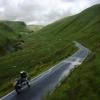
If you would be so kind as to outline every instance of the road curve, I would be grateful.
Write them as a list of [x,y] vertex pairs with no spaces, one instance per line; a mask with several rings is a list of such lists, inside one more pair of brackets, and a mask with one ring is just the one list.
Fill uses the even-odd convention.
[[15,91],[13,91],[0,99],[3,100],[42,100],[45,96],[56,88],[56,86],[60,84],[62,80],[64,80],[68,75],[73,68],[81,64],[85,59],[88,55],[90,51],[86,48],[80,44],[76,42],[75,41],[76,46],[80,49],[78,51],[68,58],[62,61],[58,64],[53,67],[45,72],[41,74],[35,78],[31,80],[31,88],[24,88],[20,94],[18,96]]

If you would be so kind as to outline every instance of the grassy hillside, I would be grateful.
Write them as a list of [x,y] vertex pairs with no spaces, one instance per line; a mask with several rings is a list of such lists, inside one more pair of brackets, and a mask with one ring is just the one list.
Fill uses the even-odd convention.
[[27,27],[25,23],[20,21],[0,21],[0,23],[2,23],[10,27],[11,29],[17,33],[17,32],[21,32],[22,30],[22,32],[27,31],[27,28],[25,27]]
[[[100,76],[100,72],[99,74],[100,68],[99,67],[100,65],[99,60],[98,60],[100,56],[100,27],[99,29],[100,23],[100,12],[99,14],[100,9],[100,5],[96,5],[88,9],[77,15],[62,19],[61,20],[47,26],[35,33],[39,33],[37,34],[32,34],[26,39],[25,40],[25,49],[9,55],[0,58],[0,86],[1,84],[0,92],[1,94],[0,95],[2,95],[12,89],[12,84],[11,84],[13,79],[18,76],[20,70],[25,70],[29,72],[30,76],[34,76],[47,69],[61,60],[69,56],[74,52],[75,52],[76,49],[73,44],[72,41],[78,41],[83,44],[87,47],[96,52],[96,56],[97,55],[95,59],[96,63],[94,63],[96,67],[95,66],[96,70],[92,70],[92,69],[94,65],[92,64],[92,66],[88,60],[87,69],[85,73],[84,74],[86,73],[86,77],[83,77],[86,85],[93,89],[91,85],[85,80],[89,80],[94,81],[96,76],[97,77],[97,81]],[[67,92],[66,91],[63,98],[63,91],[60,91],[60,94],[57,90],[57,92],[54,96],[50,96],[51,100],[65,100],[64,96],[65,97],[67,96]],[[94,77],[92,77],[91,74],[92,74],[91,70],[98,74],[94,74]],[[71,88],[71,86],[76,87],[75,86],[70,78],[72,86],[69,84]],[[85,91],[87,91],[87,87],[85,88],[83,83],[82,88],[82,90],[84,86]],[[97,87],[98,87],[98,83],[100,84],[98,80],[96,84]],[[83,76],[76,74],[79,76],[74,79],[78,80],[76,79],[80,76],[81,77]],[[79,67],[82,68],[83,70],[85,69],[83,68],[87,66],[82,65],[85,66],[83,67]],[[95,60],[93,58],[93,60],[92,62]],[[91,77],[94,79],[92,80]],[[67,89],[63,88],[65,89],[64,91]],[[95,92],[98,93],[98,92],[99,91]],[[98,95],[99,94],[95,95],[98,96]],[[80,92],[83,93],[85,92]]]
[[24,33],[29,32],[26,27],[25,23],[24,22],[20,22],[16,21],[18,22],[10,21],[0,21],[0,56],[6,55],[7,53],[12,52],[15,50],[15,47],[14,47],[19,40],[23,39],[23,36],[24,38],[26,34]]

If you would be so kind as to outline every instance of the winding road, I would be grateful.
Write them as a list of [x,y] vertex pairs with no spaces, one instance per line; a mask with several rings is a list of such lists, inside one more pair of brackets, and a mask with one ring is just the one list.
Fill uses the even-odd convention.
[[0,99],[3,100],[42,100],[48,93],[53,92],[53,91],[57,86],[61,84],[61,83],[69,74],[71,70],[81,64],[86,58],[90,52],[89,50],[80,44],[76,42],[75,43],[78,48],[79,48],[78,51],[68,58],[62,61],[61,62],[50,69],[41,74],[35,78],[31,80],[31,88],[24,88],[20,94],[18,96],[15,91],[13,91]]

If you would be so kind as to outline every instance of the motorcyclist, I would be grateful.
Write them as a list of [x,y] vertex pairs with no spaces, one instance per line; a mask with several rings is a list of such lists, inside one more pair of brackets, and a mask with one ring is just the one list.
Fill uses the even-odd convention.
[[18,93],[22,90],[21,89],[24,85],[28,85],[26,86],[30,87],[30,83],[28,79],[28,76],[27,72],[23,71],[20,72],[20,77],[19,78],[16,82],[15,87],[16,92]]
[[21,82],[27,81],[27,76],[28,78],[27,72],[23,71],[21,71],[20,74],[20,78]]

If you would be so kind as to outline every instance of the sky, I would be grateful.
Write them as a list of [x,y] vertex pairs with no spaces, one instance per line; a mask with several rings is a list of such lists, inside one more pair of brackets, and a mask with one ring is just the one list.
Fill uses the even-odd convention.
[[70,16],[76,14],[93,5],[98,4],[100,3],[100,0],[0,0],[0,20],[4,20],[19,21],[23,21],[27,24],[38,24],[45,25],[53,22],[66,16]]

